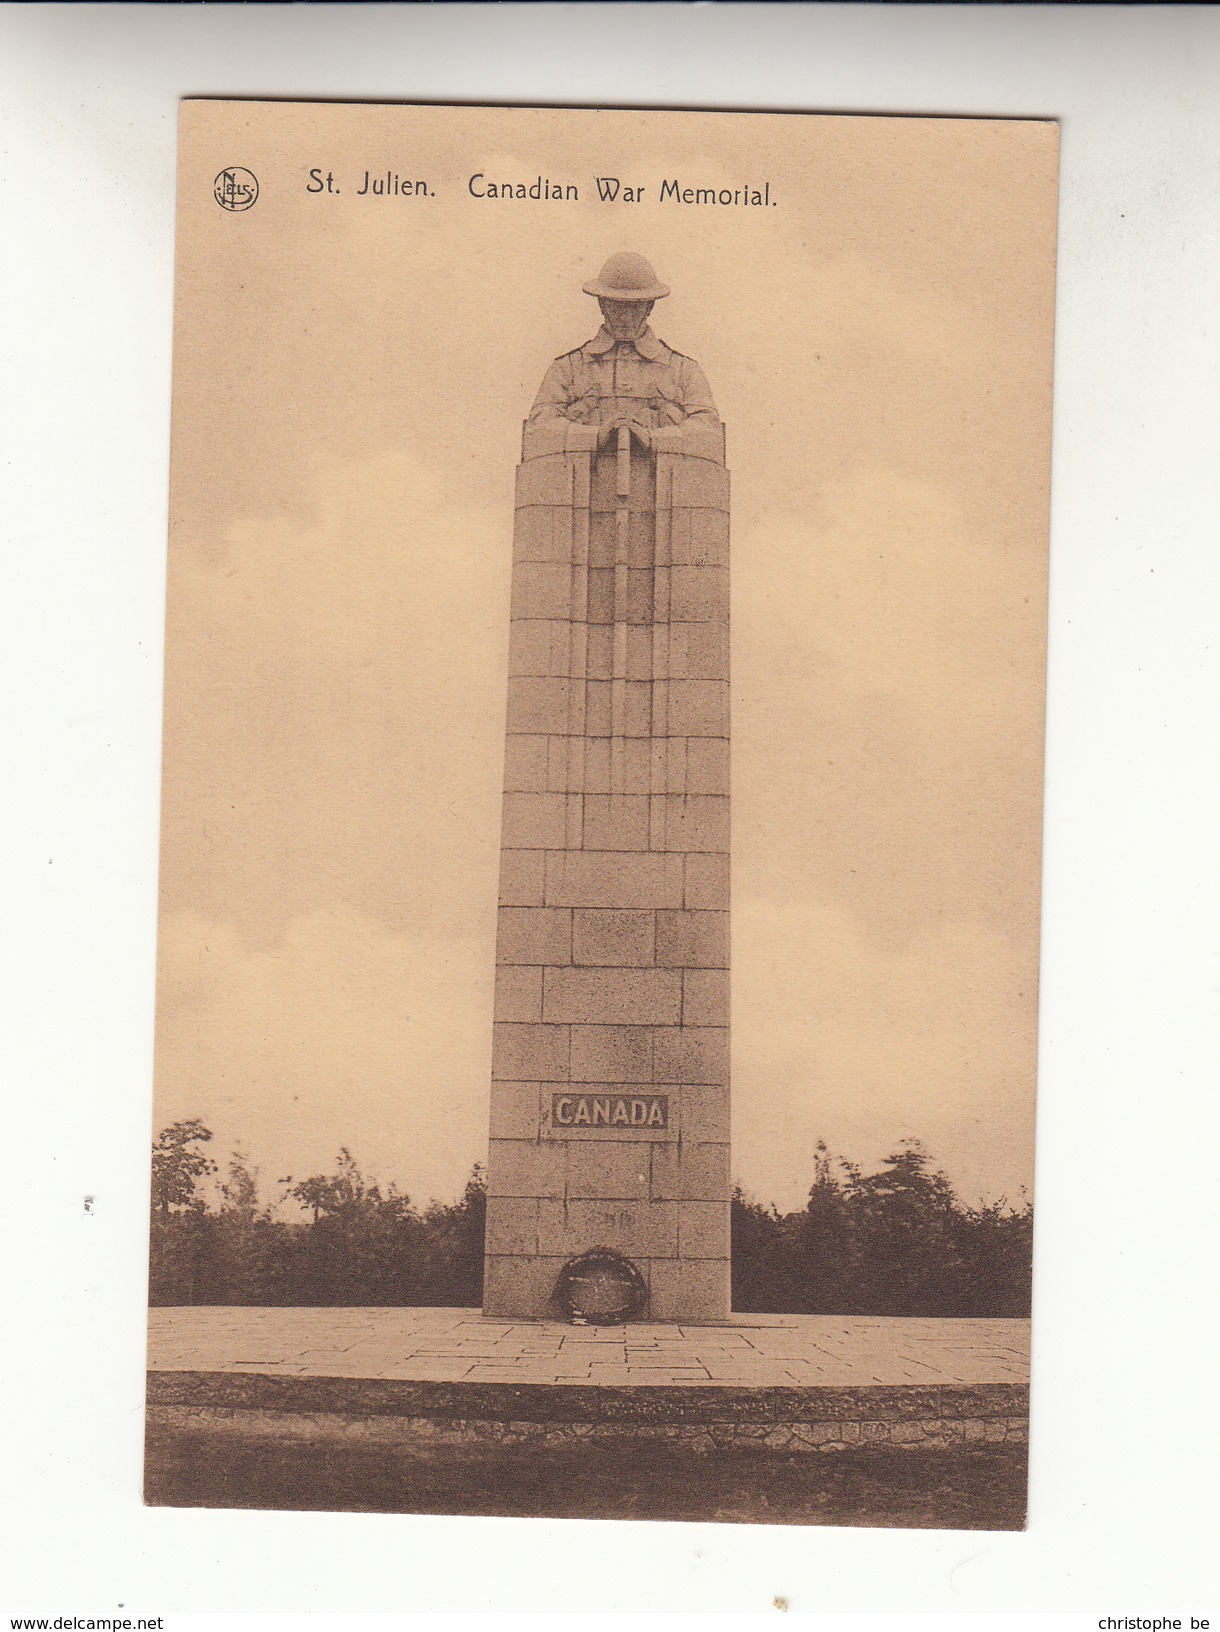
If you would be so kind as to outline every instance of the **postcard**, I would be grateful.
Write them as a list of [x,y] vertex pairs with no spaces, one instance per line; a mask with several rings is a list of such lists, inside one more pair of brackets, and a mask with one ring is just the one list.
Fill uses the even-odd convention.
[[1018,1529],[1025,1513],[1058,127],[1042,120],[191,100],[181,106],[151,1247],[146,1500],[160,1505]]

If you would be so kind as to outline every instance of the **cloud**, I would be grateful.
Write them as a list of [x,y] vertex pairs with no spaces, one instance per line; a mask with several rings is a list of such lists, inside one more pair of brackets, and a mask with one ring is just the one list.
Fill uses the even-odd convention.
[[1041,788],[1043,590],[1040,557],[1020,558],[1005,542],[976,533],[956,488],[879,469],[824,484],[817,513],[802,520],[776,510],[735,539],[734,620],[734,843],[737,880],[747,894],[782,900],[794,895],[847,907],[879,941],[901,939],[948,918],[976,918],[1032,949],[1036,944]]
[[347,1145],[368,1174],[404,1185],[417,1201],[458,1194],[474,1160],[485,1156],[490,1074],[491,945],[476,937],[390,933],[380,922],[343,906],[294,917],[274,947],[252,945],[230,924],[215,924],[193,913],[170,914],[161,923],[157,1114],[160,1126],[182,1116],[200,1116],[216,1133],[218,1153],[239,1145],[262,1170],[264,1199],[274,1199],[277,1178],[328,1171],[339,1145]]
[[813,1145],[823,1137],[835,1152],[868,1163],[878,1162],[904,1136],[920,1137],[967,1197],[1017,1196],[1022,1186],[1031,1189],[1036,994],[1027,962],[1004,935],[961,921],[927,927],[901,948],[882,952],[847,910],[800,901],[783,903],[738,898],[735,902],[734,939],[752,950],[735,964],[733,989],[734,1171],[766,1200],[798,1205],[811,1178]]
[[733,768],[734,1170],[767,1199],[798,1200],[819,1135],[853,1158],[878,1161],[900,1136],[920,1136],[965,1191],[992,1197],[1031,1184],[1038,932],[1042,727],[1042,561],[974,528],[958,487],[878,467],[823,483],[816,511],[799,519],[777,508],[735,535]]
[[414,454],[339,459],[320,466],[296,509],[241,520],[176,541],[168,647],[157,1073],[158,1123],[198,1114],[214,1129],[220,1149],[240,1145],[269,1179],[324,1170],[345,1143],[368,1170],[424,1198],[455,1195],[486,1147],[512,509],[492,518]]
[[316,472],[306,518],[288,514],[235,521],[216,534],[183,539],[176,550],[170,596],[167,672],[163,882],[167,909],[202,911],[210,921],[233,922],[250,937],[273,939],[291,918],[315,907],[344,903],[400,933],[485,923],[494,900],[505,698],[511,510],[493,518],[410,454],[335,461]]

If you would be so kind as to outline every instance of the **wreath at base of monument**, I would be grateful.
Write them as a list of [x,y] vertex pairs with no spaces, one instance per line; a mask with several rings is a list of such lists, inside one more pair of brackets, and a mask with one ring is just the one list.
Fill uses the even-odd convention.
[[647,1293],[646,1283],[638,1267],[623,1255],[609,1248],[598,1247],[564,1264],[556,1283],[555,1296],[568,1319],[577,1324],[615,1324],[631,1317],[643,1307]]

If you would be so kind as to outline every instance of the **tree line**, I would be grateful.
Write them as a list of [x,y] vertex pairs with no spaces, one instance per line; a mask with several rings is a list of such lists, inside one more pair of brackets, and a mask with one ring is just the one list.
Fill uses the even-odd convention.
[[302,1219],[280,1217],[279,1206],[260,1201],[257,1180],[243,1156],[235,1154],[210,1197],[200,1183],[219,1172],[206,1150],[212,1132],[197,1119],[187,1119],[162,1130],[153,1147],[150,1273],[150,1302],[154,1305],[391,1306],[478,1306],[482,1298],[482,1266],[486,1192],[481,1168],[476,1166],[461,1197],[452,1204],[433,1203],[420,1210],[393,1185],[384,1188],[368,1181],[347,1149],[340,1151],[333,1171],[288,1184],[279,1201],[297,1205]]
[[[331,1172],[292,1181],[271,1204],[260,1198],[257,1177],[241,1153],[233,1155],[223,1175],[207,1150],[214,1135],[193,1117],[165,1127],[153,1143],[150,1298],[153,1305],[385,1306],[479,1306],[482,1296],[486,1185],[477,1165],[457,1201],[418,1207],[395,1187],[369,1182],[348,1150],[341,1149]],[[736,1190],[732,1202],[732,1305],[737,1312],[949,1316],[1027,1315],[1031,1304],[1032,1204],[967,1207],[918,1142],[905,1140],[872,1175],[817,1145],[806,1205],[785,1214]],[[296,1207],[300,1217],[284,1216],[283,1206]]]
[[1005,1200],[973,1208],[962,1202],[917,1140],[900,1143],[876,1173],[864,1174],[859,1165],[831,1155],[820,1141],[814,1153],[814,1177],[805,1207],[784,1215],[735,1191],[732,1215],[732,1297],[734,1310],[745,1312],[943,1317],[1028,1316],[1031,1308],[1033,1209],[1028,1199],[1013,1207]]

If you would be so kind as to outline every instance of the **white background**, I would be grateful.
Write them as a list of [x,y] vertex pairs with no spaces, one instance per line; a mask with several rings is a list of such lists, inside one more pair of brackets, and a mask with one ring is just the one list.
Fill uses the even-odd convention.
[[[201,1610],[768,1610],[778,1594],[795,1610],[1073,1610],[1210,1615],[1214,1610],[1216,1080],[1220,929],[1217,709],[1220,702],[1217,397],[1220,332],[1220,14],[1205,8],[805,6],[0,7],[4,386],[2,438],[4,745],[5,1086],[17,1119],[5,1143],[0,1252],[5,1271],[4,1611],[99,1616]],[[1063,135],[1055,432],[1032,1489],[1029,1533],[1005,1535],[149,1510],[140,1507],[143,1311],[151,1061],[176,103],[187,93],[1057,116]]]

